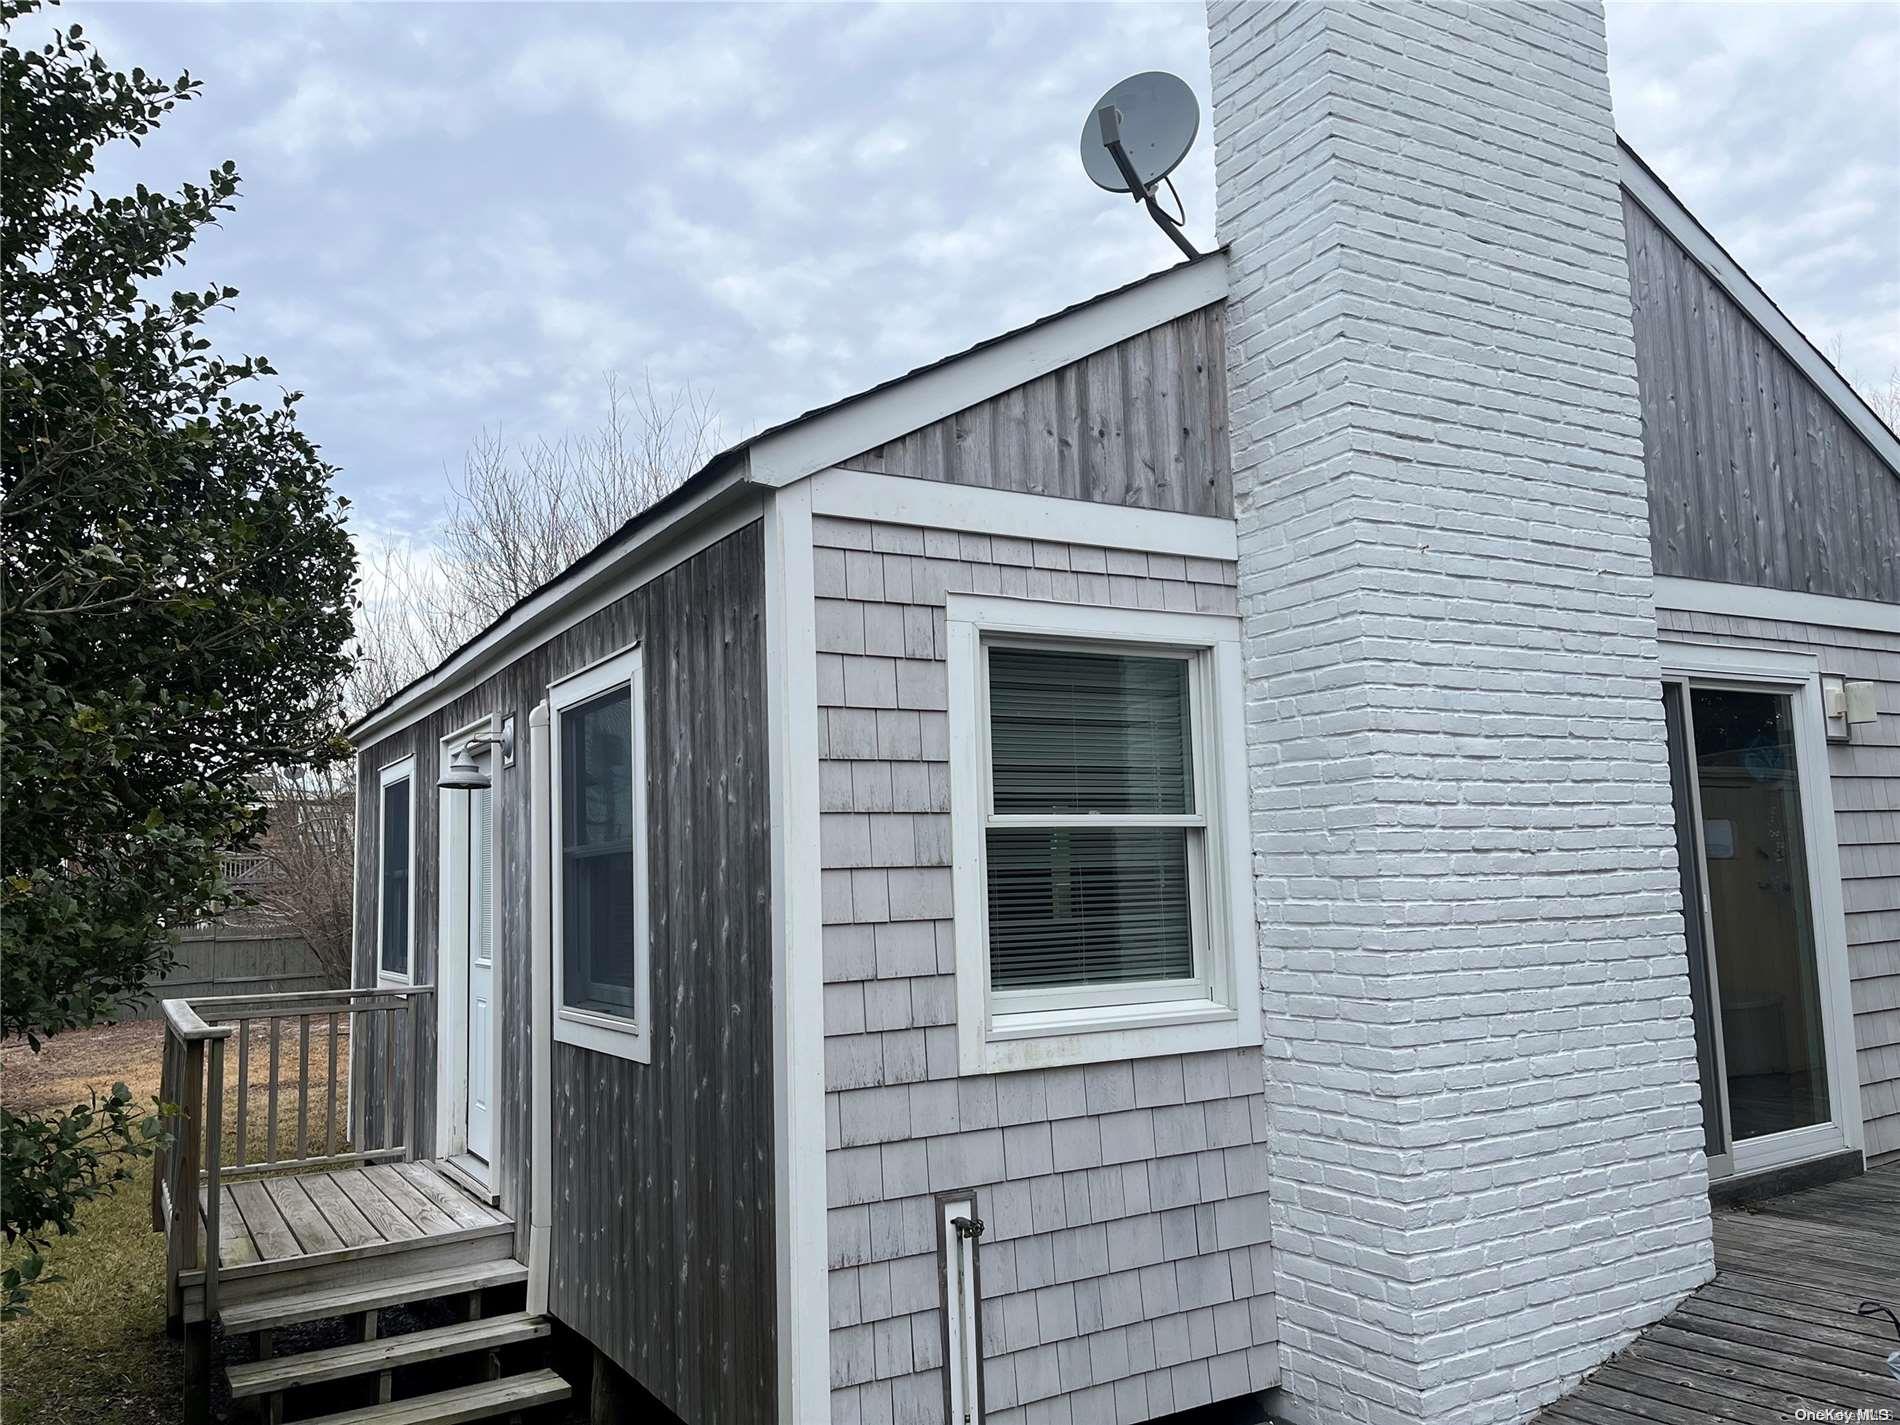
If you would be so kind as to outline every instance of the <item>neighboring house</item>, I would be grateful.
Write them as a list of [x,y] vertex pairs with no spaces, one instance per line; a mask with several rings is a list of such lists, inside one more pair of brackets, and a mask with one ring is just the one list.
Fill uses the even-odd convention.
[[[357,984],[434,985],[415,1060],[416,1146],[513,1218],[530,1299],[687,1422],[1140,1421],[1266,1389],[1289,1420],[1522,1420],[1711,1274],[1708,1195],[1784,1169],[1847,1174],[1900,1146],[1900,442],[1612,131],[1600,16],[1585,8],[1215,7],[1211,12],[1220,250],[765,433],[731,450],[358,725]],[[356,1112],[374,1115],[385,1077],[359,1049]]]

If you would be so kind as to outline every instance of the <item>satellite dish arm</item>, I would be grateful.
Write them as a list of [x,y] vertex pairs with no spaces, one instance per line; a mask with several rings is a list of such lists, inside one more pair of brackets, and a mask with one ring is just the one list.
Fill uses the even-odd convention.
[[1173,219],[1161,209],[1149,188],[1142,182],[1126,152],[1119,135],[1120,112],[1112,105],[1106,105],[1096,112],[1104,146],[1116,164],[1133,198],[1144,204],[1156,225],[1192,260],[1201,255],[1187,239]]

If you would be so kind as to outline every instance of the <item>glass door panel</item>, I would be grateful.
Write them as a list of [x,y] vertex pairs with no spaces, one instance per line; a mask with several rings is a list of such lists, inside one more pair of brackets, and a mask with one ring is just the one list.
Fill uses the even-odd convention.
[[1691,687],[1690,725],[1700,806],[1702,851],[1721,1028],[1724,1086],[1731,1138],[1738,1142],[1829,1121],[1830,1113],[1811,893],[1801,814],[1792,699],[1780,692]]
[[1714,1159],[1727,1152],[1726,1117],[1722,1105],[1720,1060],[1713,1015],[1713,1002],[1703,894],[1702,865],[1695,819],[1696,794],[1689,747],[1684,686],[1669,682],[1664,689],[1665,714],[1691,997],[1707,1157]]

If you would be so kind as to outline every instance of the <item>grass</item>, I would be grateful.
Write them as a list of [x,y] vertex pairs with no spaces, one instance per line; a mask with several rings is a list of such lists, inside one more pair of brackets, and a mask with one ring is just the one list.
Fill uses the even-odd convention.
[[[47,1270],[61,1279],[35,1289],[31,1316],[0,1325],[0,1419],[8,1425],[155,1425],[175,1421],[182,1382],[181,1353],[166,1334],[164,1315],[164,1238],[150,1229],[150,1163],[145,1163],[114,1194],[81,1207],[77,1234],[56,1241],[47,1256]],[[0,1045],[5,1101],[15,1111],[58,1109],[86,1099],[90,1087],[108,1091],[115,1080],[124,1080],[139,1100],[149,1100],[158,1090],[163,1029],[155,1021],[104,1026],[57,1037],[35,1056],[23,1043]]]
[[[56,1240],[47,1256],[47,1272],[61,1279],[34,1290],[29,1317],[0,1325],[0,1423],[17,1425],[165,1425],[176,1420],[182,1387],[182,1354],[166,1334],[164,1314],[164,1237],[150,1229],[151,1164],[138,1163],[134,1178],[109,1196],[81,1207],[76,1234]],[[14,1111],[50,1111],[78,1103],[122,1079],[139,1102],[149,1102],[159,1091],[163,1038],[162,1023],[143,1020],[59,1035],[34,1055],[23,1042],[0,1045],[0,1094]],[[254,1023],[251,1031],[248,1139],[252,1158],[262,1156],[267,1112],[268,1030]],[[290,1088],[280,1093],[278,1151],[293,1152],[297,1110],[298,1042],[295,1021],[287,1021],[281,1043],[280,1075]],[[317,1021],[311,1039],[309,1128],[312,1154],[322,1151],[328,1059],[324,1023]],[[226,1122],[234,1121],[237,1049],[233,1040],[226,1057]],[[224,1162],[233,1163],[232,1134],[226,1132]],[[339,1080],[346,1079],[347,1047],[339,1056]],[[343,1114],[344,1084],[338,1082],[337,1114]]]

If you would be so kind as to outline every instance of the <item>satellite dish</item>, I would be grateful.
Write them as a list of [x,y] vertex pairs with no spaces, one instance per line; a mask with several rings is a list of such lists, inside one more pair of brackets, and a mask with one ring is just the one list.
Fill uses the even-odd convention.
[[1190,259],[1200,256],[1180,230],[1186,216],[1172,217],[1163,211],[1154,198],[1155,185],[1165,183],[1173,191],[1169,176],[1191,150],[1199,128],[1199,105],[1190,87],[1178,77],[1158,70],[1134,75],[1110,88],[1090,110],[1081,135],[1080,148],[1084,170],[1092,181],[1109,192],[1127,193],[1144,205],[1157,225]]
[[1193,91],[1181,78],[1166,72],[1152,71],[1132,76],[1113,86],[1091,107],[1082,132],[1080,146],[1083,165],[1088,177],[1098,186],[1111,192],[1132,192],[1132,187],[1107,147],[1101,124],[1102,110],[1113,108],[1117,114],[1120,141],[1142,187],[1150,189],[1169,176],[1189,152],[1198,133],[1200,112]]

